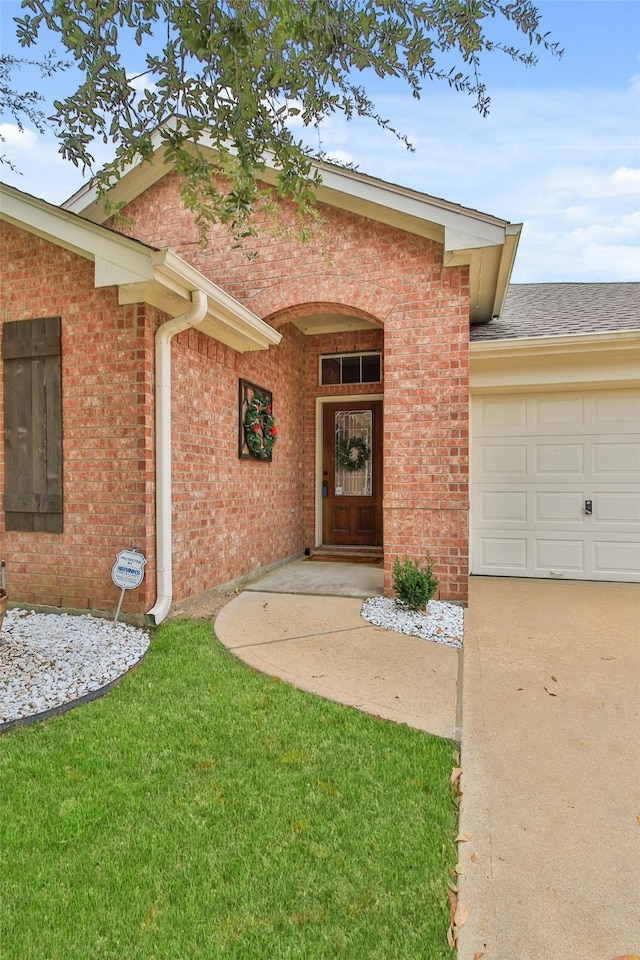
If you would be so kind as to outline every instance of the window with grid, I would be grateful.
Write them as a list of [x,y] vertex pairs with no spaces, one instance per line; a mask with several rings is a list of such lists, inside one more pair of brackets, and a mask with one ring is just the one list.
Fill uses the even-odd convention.
[[325,355],[320,358],[320,385],[357,384],[382,382],[381,352],[365,352],[359,353]]

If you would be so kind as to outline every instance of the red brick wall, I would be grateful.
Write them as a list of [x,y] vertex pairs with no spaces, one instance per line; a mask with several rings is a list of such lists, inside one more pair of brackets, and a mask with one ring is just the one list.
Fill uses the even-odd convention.
[[[111,582],[111,569],[118,552],[135,544],[149,558],[148,573],[140,588],[127,592],[123,612],[137,615],[147,610],[154,595],[153,420],[153,330],[148,312],[141,308],[118,306],[116,289],[94,290],[94,264],[5,223],[0,224],[2,279],[0,294],[2,322],[58,315],[62,317],[63,491],[63,532],[59,534],[6,532],[3,513],[0,509],[0,559],[6,560],[9,600],[76,609],[115,610],[120,591]],[[0,446],[0,489],[4,489],[4,444]],[[4,397],[0,377],[0,417]]]
[[[180,207],[176,178],[169,174],[129,205],[126,213],[134,218],[133,234],[148,242],[173,249],[244,304],[276,327],[306,313],[331,310],[371,318],[383,325],[385,378],[384,391],[385,442],[384,465],[385,581],[388,590],[394,556],[420,558],[430,551],[440,578],[442,597],[466,601],[468,568],[468,275],[467,268],[444,269],[439,244],[333,208],[321,207],[323,225],[314,242],[303,245],[285,231],[275,235],[264,222],[253,245],[259,255],[254,262],[231,247],[223,230],[214,230],[206,250],[199,247],[191,215]],[[317,387],[317,354],[381,345],[378,331],[364,333],[305,338],[306,378],[303,388],[305,421],[295,435],[304,437],[304,528],[300,545],[314,543],[315,398],[319,395],[340,395],[336,389]],[[255,379],[262,383],[272,367],[282,346],[255,357]],[[357,387],[344,393],[376,392],[379,388]],[[247,504],[246,523],[253,523],[253,505]],[[238,359],[237,373],[245,369],[246,360]],[[287,226],[288,211],[283,207],[282,220]]]
[[[174,599],[179,600],[228,581],[303,550],[304,450],[300,398],[304,392],[304,337],[296,328],[287,328],[282,344],[268,351],[239,354],[192,330],[179,335],[173,342],[173,545]],[[278,432],[272,462],[238,459],[238,383],[240,376],[271,391]]]

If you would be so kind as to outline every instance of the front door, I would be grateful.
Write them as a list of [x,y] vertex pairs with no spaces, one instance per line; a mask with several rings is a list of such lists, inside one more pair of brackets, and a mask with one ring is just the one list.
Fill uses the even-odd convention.
[[325,404],[323,408],[323,456],[322,483],[323,545],[382,546],[382,401],[353,401],[349,402]]

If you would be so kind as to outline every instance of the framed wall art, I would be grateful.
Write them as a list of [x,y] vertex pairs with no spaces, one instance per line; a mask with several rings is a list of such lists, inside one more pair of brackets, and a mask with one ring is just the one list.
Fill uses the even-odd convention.
[[258,460],[271,462],[273,450],[278,435],[273,408],[273,399],[272,392],[240,377],[239,382],[239,418],[238,441],[239,459]]

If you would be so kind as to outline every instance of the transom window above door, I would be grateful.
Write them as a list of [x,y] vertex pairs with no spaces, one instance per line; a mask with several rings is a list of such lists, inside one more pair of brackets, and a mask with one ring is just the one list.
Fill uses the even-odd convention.
[[382,382],[381,352],[369,351],[371,352],[325,355],[320,358],[320,385],[375,383]]

